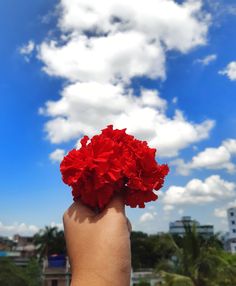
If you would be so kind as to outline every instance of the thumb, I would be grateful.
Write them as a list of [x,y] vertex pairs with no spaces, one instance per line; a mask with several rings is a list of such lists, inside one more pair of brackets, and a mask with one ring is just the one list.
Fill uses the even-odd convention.
[[125,214],[125,205],[124,200],[121,194],[115,194],[115,196],[114,196],[106,207],[105,210],[108,212],[116,210],[114,211]]

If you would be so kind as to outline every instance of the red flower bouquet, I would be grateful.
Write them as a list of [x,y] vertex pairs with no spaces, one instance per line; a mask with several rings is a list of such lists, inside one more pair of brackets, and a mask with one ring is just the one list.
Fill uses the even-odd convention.
[[145,202],[154,201],[159,197],[152,191],[160,189],[163,185],[165,176],[169,173],[169,169],[167,165],[160,165],[156,162],[155,157],[156,149],[149,148],[146,141],[137,140],[133,136],[126,134],[126,129],[120,130],[114,130],[112,124],[102,131],[101,135],[96,135],[89,140],[88,136],[84,136],[80,141],[82,146],[79,150],[73,149],[65,156],[61,163],[60,168],[64,183],[72,187],[72,194],[75,201],[80,200],[85,204],[95,209],[97,208],[101,209],[105,207],[115,193],[121,193],[124,198],[125,204],[134,207],[145,208]]

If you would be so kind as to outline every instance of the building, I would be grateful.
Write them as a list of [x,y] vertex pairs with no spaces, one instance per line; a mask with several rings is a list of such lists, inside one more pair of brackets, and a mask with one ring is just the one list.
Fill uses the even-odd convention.
[[198,233],[204,237],[208,238],[214,234],[214,229],[213,225],[199,225],[201,224],[197,221],[190,218],[192,217],[188,216],[183,216],[181,220],[178,220],[174,222],[170,222],[169,227],[169,233],[183,236],[185,233],[185,226],[191,226],[191,227],[195,226]]
[[141,285],[143,284],[140,284],[145,282],[145,285],[155,286],[160,285],[162,285],[162,280],[163,280],[159,275],[154,272],[154,269],[139,269],[139,270],[135,272],[131,271],[131,279],[130,286],[136,286]]
[[13,236],[13,238],[14,246],[12,250],[16,252],[19,252],[21,257],[24,258],[30,258],[35,256],[36,248],[33,242],[33,237],[31,236],[21,236],[17,234]]
[[35,247],[33,243],[33,237],[22,236],[18,235],[14,235],[13,239],[11,239],[4,237],[0,237],[0,259],[8,257],[10,259],[18,266],[25,267],[29,262],[31,258],[35,256]]
[[229,232],[227,238],[227,250],[231,252],[232,253],[236,253],[236,207],[232,207],[227,210],[227,215],[229,228]]
[[63,255],[52,255],[44,259],[43,264],[42,278],[43,282],[43,286],[70,286],[71,278],[70,266],[69,263],[68,258]]
[[2,252],[7,251],[11,251],[14,245],[14,242],[7,237],[0,237],[0,251]]

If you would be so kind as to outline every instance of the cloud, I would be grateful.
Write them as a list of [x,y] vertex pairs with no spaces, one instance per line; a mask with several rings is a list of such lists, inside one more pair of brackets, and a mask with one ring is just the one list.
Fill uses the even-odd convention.
[[128,132],[134,135],[141,140],[147,140],[151,146],[158,147],[159,155],[171,157],[177,155],[179,151],[185,148],[191,144],[207,138],[214,125],[213,121],[207,120],[199,124],[190,122],[186,119],[181,111],[177,110],[173,117],[167,117],[166,112],[167,102],[159,96],[158,92],[154,90],[147,90],[143,89],[139,97],[135,96],[132,91],[124,89],[122,85],[103,84],[95,82],[77,83],[68,86],[63,90],[61,99],[57,101],[51,101],[47,102],[45,108],[41,109],[41,113],[53,118],[48,121],[45,127],[49,140],[53,143],[59,143],[78,138],[83,134],[93,135],[105,126],[111,123],[117,128],[122,128],[126,127]]
[[52,152],[49,156],[50,160],[55,163],[56,162],[61,162],[61,161],[65,155],[65,150],[61,149],[56,149],[56,150]]
[[214,148],[207,148],[201,152],[194,156],[190,162],[185,162],[181,159],[178,159],[172,162],[172,165],[176,165],[176,170],[178,174],[185,175],[189,175],[192,169],[198,169],[212,169],[210,170],[224,169],[231,173],[235,172],[235,165],[231,162],[232,158],[236,153],[236,139],[228,139],[223,141],[221,146]]
[[198,58],[195,62],[200,64],[204,66],[210,65],[209,64],[217,59],[217,55],[215,54],[209,54],[211,55],[207,55],[206,57],[199,59]]
[[177,104],[178,102],[178,97],[174,97],[172,100],[173,105],[174,104]]
[[165,78],[165,57],[164,52],[159,43],[153,44],[149,43],[143,34],[135,31],[126,31],[107,36],[89,38],[84,35],[75,36],[62,46],[58,46],[54,40],[49,43],[43,43],[40,48],[39,55],[39,59],[45,63],[44,71],[52,76],[57,76],[68,79],[73,82],[80,81],[84,82],[93,81],[104,83],[111,82],[116,82],[120,80],[127,82],[132,78],[136,76],[147,76],[151,78]]
[[17,222],[11,225],[6,225],[1,222],[0,223],[0,231],[1,235],[8,236],[13,236],[14,234],[27,235],[31,236],[39,231],[39,229],[37,226],[33,225],[28,225],[24,223],[17,223]]
[[170,209],[171,211],[175,206],[194,205],[201,205],[217,201],[219,201],[231,198],[235,198],[236,193],[235,192],[236,185],[235,183],[223,180],[220,176],[216,175],[211,175],[213,176],[208,177],[203,181],[199,179],[193,179],[184,186],[176,186],[174,185],[168,188],[162,200],[164,204],[164,209],[166,210]]
[[27,44],[22,46],[19,50],[20,53],[24,55],[28,55],[31,54],[35,47],[35,44],[31,39]]
[[59,223],[51,222],[50,227],[56,227],[60,230],[63,230],[64,228],[62,223]]
[[236,139],[228,139],[223,142],[223,146],[225,146],[225,147],[232,155],[236,155]]
[[231,81],[235,81],[236,79],[236,61],[233,61],[229,63],[224,69],[219,71],[219,74],[224,75],[226,75]]
[[[40,231],[41,228],[39,226],[26,224],[27,223],[20,223],[16,222],[12,224],[8,225],[4,224],[0,221],[0,233],[2,236],[6,236],[11,237],[16,234],[28,236],[32,236],[36,233]],[[56,227],[60,230],[63,230],[63,225],[62,223],[58,223],[52,222],[48,225],[51,227]]]
[[181,5],[174,1],[160,0],[148,0],[147,2],[130,0],[95,1],[77,0],[69,1],[61,0],[60,5],[61,14],[59,21],[59,26],[66,39],[64,43],[57,41],[46,41],[41,44],[38,57],[45,63],[44,71],[53,76],[59,76],[73,81],[90,81],[107,82],[119,80],[127,81],[136,76],[147,76],[151,78],[165,78],[165,71],[166,51],[175,50],[185,53],[197,46],[205,44],[208,29],[210,22],[210,16],[202,11],[202,1],[187,1]]
[[215,208],[214,211],[214,215],[219,218],[226,218],[227,216],[227,208],[226,210],[223,206],[223,208]]
[[142,223],[149,221],[153,221],[154,219],[154,214],[150,212],[148,212],[144,213],[142,216],[141,214],[140,221]]
[[174,208],[174,206],[169,204],[165,204],[163,207],[163,209],[165,212],[169,212],[173,210]]
[[223,206],[215,208],[213,212],[214,216],[221,219],[221,223],[228,226],[227,215],[227,211],[229,208],[236,207],[236,200],[235,198],[232,202],[232,200],[226,204],[223,205]]
[[34,43],[31,39],[28,43],[19,48],[19,53],[24,56],[25,61],[28,62],[30,61],[30,56],[35,49],[36,47],[35,43]]
[[50,117],[45,125],[45,130],[50,141],[57,144],[79,138],[84,134],[93,135],[108,124],[112,124],[117,128],[127,127],[127,131],[142,140],[147,140],[151,146],[158,147],[159,155],[169,157],[178,155],[179,151],[195,143],[207,138],[214,125],[213,120],[208,120],[198,123],[188,121],[180,110],[175,110],[174,115],[167,117],[168,102],[162,98],[157,90],[146,89],[140,84],[140,93],[132,88],[132,78],[142,77],[165,80],[166,76],[166,59],[168,51],[174,50],[180,53],[187,53],[196,47],[207,43],[207,34],[210,23],[210,16],[202,8],[202,0],[186,1],[180,4],[172,0],[148,0],[144,2],[140,0],[105,0],[97,1],[73,0],[69,1],[61,0],[59,7],[59,15],[58,26],[61,32],[60,37],[43,41],[37,48],[39,58],[43,64],[43,70],[50,76],[60,77],[66,80],[66,84],[61,93],[61,98],[55,101],[48,101],[40,110],[41,114]]

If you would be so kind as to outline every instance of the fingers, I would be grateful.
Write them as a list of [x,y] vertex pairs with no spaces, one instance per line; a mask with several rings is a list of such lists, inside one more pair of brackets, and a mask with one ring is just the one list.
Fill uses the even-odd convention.
[[63,222],[65,222],[66,218],[68,218],[81,221],[85,220],[87,218],[91,218],[95,216],[97,214],[89,208],[84,205],[83,203],[79,202],[74,202],[66,211],[63,216]]
[[121,213],[125,214],[125,206],[124,201],[122,196],[117,194],[117,195],[114,196],[109,203],[105,209],[109,211],[110,210],[114,210],[118,212],[123,212]]

